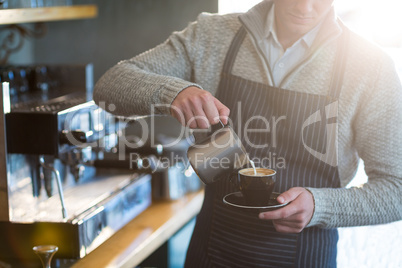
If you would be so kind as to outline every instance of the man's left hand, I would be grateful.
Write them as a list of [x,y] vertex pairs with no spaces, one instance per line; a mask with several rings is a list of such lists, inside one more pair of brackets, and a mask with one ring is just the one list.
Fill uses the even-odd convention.
[[314,209],[314,200],[312,195],[309,191],[304,188],[300,187],[294,187],[283,193],[278,196],[277,199],[278,202],[283,204],[284,203],[291,202],[290,204],[282,208],[272,211],[264,212],[259,214],[260,219],[268,220],[272,220],[275,228],[278,232],[287,233],[298,233],[302,231],[307,225],[310,221],[313,215]]

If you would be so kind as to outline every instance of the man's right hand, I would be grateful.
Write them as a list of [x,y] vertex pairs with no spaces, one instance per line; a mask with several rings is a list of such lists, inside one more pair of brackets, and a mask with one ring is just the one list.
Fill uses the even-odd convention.
[[172,116],[176,118],[184,127],[197,128],[205,129],[217,123],[221,120],[223,124],[227,124],[230,110],[210,93],[197,87],[192,86],[185,89],[178,94],[172,103],[171,112]]

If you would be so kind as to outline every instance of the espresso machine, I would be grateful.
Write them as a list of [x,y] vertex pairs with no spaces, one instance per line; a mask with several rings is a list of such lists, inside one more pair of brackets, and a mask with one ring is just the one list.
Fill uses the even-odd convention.
[[[150,205],[152,201],[151,179],[153,171],[157,170],[157,157],[160,152],[156,150],[144,153],[137,153],[137,158],[116,162],[126,156],[118,153],[118,144],[128,120],[114,116],[106,111],[108,107],[97,106],[92,100],[93,77],[92,65],[45,65],[6,67],[1,68],[2,90],[0,97],[1,108],[0,113],[0,261],[7,262],[17,259],[21,261],[38,258],[34,255],[32,248],[39,245],[55,245],[59,248],[54,258],[63,259],[78,259],[87,255]],[[116,163],[127,163],[120,166]]]

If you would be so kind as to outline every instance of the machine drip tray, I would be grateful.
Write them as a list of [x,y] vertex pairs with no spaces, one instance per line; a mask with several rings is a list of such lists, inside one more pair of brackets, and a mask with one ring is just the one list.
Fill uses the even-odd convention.
[[[33,246],[48,244],[58,245],[59,249],[54,258],[67,259],[79,259],[88,254],[148,207],[152,203],[151,184],[151,174],[131,174],[114,176],[106,176],[90,183],[81,185],[65,192],[66,206],[69,213],[68,219],[60,220],[60,206],[56,199],[54,209],[50,203],[47,217],[40,215],[25,215],[21,218],[14,217],[11,222],[0,222],[0,259],[36,259],[37,257],[32,250]],[[102,196],[96,193],[103,192]],[[53,218],[49,215],[58,215]],[[32,209],[34,214],[36,210]]]

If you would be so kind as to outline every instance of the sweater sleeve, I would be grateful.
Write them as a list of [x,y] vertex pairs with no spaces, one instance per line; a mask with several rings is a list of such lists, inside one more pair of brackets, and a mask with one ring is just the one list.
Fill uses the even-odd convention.
[[156,47],[128,60],[122,61],[107,71],[97,82],[94,89],[94,99],[97,104],[107,108],[113,107],[115,114],[126,116],[151,114],[152,112],[169,114],[170,110],[169,106],[179,92],[189,86],[194,85],[201,88],[200,86],[190,82],[192,73],[192,52],[195,48],[196,39],[197,23],[195,22],[190,24],[186,29],[180,32],[175,32],[163,43]]
[[312,219],[308,226],[318,226],[326,228],[382,224],[394,221],[402,220],[402,135],[402,91],[401,84],[396,72],[394,65],[388,57],[377,63],[377,73],[372,76],[377,78],[373,82],[371,89],[367,91],[361,101],[353,122],[354,143],[358,154],[364,162],[366,174],[368,175],[368,182],[360,187],[332,189],[325,189],[307,188],[314,195],[315,211]]

